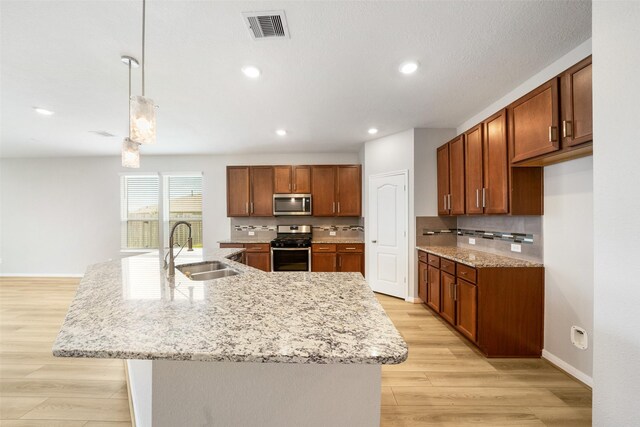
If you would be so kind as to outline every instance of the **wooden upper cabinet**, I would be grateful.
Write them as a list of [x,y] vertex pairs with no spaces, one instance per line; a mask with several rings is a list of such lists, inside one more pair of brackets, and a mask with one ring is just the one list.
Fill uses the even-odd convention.
[[250,216],[273,216],[274,173],[274,168],[271,166],[251,166],[251,189],[250,212]]
[[464,141],[464,136],[460,135],[455,139],[449,142],[449,169],[450,175],[449,184],[450,188],[449,205],[450,215],[463,215],[465,212],[465,164]]
[[292,193],[292,166],[274,166],[274,193],[283,194]]
[[561,85],[562,135],[563,147],[570,147],[594,140],[593,139],[592,75],[592,65],[591,56],[590,56],[574,66],[561,75]]
[[311,193],[311,166],[292,166],[292,176],[293,192],[300,194],[306,194]]
[[558,107],[558,79],[554,78],[513,103],[508,108],[511,156],[514,163],[557,151],[560,147],[558,127],[559,114]]
[[480,124],[466,132],[465,149],[465,169],[466,177],[465,181],[466,193],[466,210],[467,214],[482,214],[484,211],[482,203],[482,193],[484,185],[483,176],[483,143],[482,124]]
[[241,217],[250,215],[250,167],[246,166],[227,166],[227,217]]
[[449,164],[449,144],[447,143],[437,149],[437,176],[438,210],[438,215],[449,215],[450,211],[448,206],[450,182],[449,181],[450,177]]
[[336,176],[336,171],[334,166],[312,166],[311,171],[312,193],[312,212],[313,216],[335,216],[336,210],[335,188]]
[[361,165],[353,165],[343,166],[341,165],[336,167],[337,172],[336,201],[336,208],[337,216],[354,217],[361,216],[361,200],[362,196],[361,185],[362,180],[361,175]]
[[509,185],[508,178],[509,174],[508,157],[508,149],[506,129],[506,110],[501,110],[483,122],[484,126],[483,156],[484,160],[483,172],[484,190],[484,196],[481,201],[484,208],[484,213],[489,214],[507,214],[509,211],[509,203],[508,199],[509,191]]

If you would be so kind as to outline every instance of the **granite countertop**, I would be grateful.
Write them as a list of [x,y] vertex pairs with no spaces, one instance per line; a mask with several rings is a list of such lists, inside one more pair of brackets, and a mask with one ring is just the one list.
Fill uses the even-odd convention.
[[230,239],[222,240],[218,241],[218,243],[225,244],[265,244],[269,243],[274,239],[256,238],[238,238],[234,239]]
[[426,252],[454,261],[476,268],[501,267],[543,267],[542,263],[503,256],[485,252],[452,246],[416,246],[417,249]]
[[267,273],[224,259],[245,249],[219,249],[205,254],[189,252],[176,258],[176,266],[204,260],[222,260],[244,274],[211,281],[191,281],[177,269],[173,283],[166,279],[161,257],[157,252],[92,265],[86,271],[53,347],[53,356],[101,358],[316,364],[398,364],[407,359],[407,346],[360,273]]
[[362,244],[365,242],[361,239],[353,238],[339,238],[325,237],[323,238],[313,238],[312,241],[313,244]]

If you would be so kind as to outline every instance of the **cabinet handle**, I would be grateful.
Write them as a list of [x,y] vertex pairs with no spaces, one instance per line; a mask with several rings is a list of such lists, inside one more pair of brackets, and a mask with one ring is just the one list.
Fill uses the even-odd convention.
[[555,136],[554,138],[555,131],[555,127],[553,126],[549,126],[549,142],[555,142]]
[[337,210],[339,214],[340,212],[340,202],[337,202]]
[[344,249],[348,250],[356,250],[356,248],[354,247],[348,247]]
[[336,204],[337,203],[333,202],[333,208],[332,210],[334,214],[336,211]]
[[254,204],[252,201],[250,204],[251,210],[252,215],[254,212]]
[[563,120],[563,137],[572,137],[572,122],[570,121]]
[[460,272],[461,275],[465,276],[467,273],[463,271],[464,272]]
[[444,195],[443,198],[443,210],[447,210],[447,195]]
[[453,300],[456,301],[457,301],[457,291],[458,285],[459,284],[455,283],[453,285]]
[[297,184],[294,183],[293,188],[295,192],[297,187]]
[[248,215],[249,212],[249,204],[250,203],[246,202],[245,211]]
[[479,205],[479,189],[476,189],[476,208],[477,208],[481,207]]
[[337,258],[338,262],[338,267],[341,267],[342,266],[341,257],[342,256],[338,256]]
[[486,189],[484,188],[482,188],[482,206],[483,208],[486,207]]
[[290,192],[291,190],[291,186],[290,182],[288,186],[289,190]]
[[451,210],[451,195],[449,194],[448,193],[447,198],[448,210]]

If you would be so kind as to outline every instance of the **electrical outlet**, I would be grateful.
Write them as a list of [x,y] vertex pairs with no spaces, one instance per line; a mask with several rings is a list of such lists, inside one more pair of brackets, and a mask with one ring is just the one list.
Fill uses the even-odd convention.
[[329,234],[331,236],[336,236],[336,231],[330,231]]
[[519,244],[514,244],[516,243],[512,244],[511,245],[511,250],[512,252],[516,252],[521,253],[521,245]]
[[253,231],[248,231],[248,235],[251,236],[255,236],[255,232]]
[[586,350],[588,347],[588,335],[585,329],[577,326],[571,326],[571,341],[574,346],[582,350]]
[[469,244],[474,245],[476,244],[476,239],[474,238],[469,238]]

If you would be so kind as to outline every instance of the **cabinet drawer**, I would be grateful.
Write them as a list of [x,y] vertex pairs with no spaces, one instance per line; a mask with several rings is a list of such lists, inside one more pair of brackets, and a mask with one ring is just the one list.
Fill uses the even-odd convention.
[[266,243],[264,244],[245,244],[246,252],[270,252],[270,244]]
[[427,263],[432,266],[438,268],[440,268],[440,257],[436,256],[437,255],[428,254]]
[[418,258],[420,262],[428,263],[427,262],[427,253],[424,252],[419,250],[418,253]]
[[476,269],[473,268],[462,264],[457,263],[457,276],[475,284],[476,282]]
[[441,261],[441,270],[442,270],[449,273],[453,275],[455,275],[455,262],[442,258]]
[[364,245],[362,244],[337,244],[337,252],[347,253],[351,252],[362,253],[364,250]]
[[220,248],[244,248],[244,244],[238,243],[220,243]]
[[336,252],[336,244],[312,244],[312,252]]

